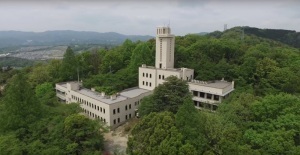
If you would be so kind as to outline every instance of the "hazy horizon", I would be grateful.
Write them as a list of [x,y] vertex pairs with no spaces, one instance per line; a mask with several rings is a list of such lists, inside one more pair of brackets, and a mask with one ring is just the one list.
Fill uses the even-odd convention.
[[89,0],[84,2],[67,0],[61,1],[54,0],[50,1],[0,1],[0,31],[7,31],[9,30],[31,32],[41,32],[59,30],[90,31],[103,33],[108,32],[115,32],[127,35],[155,35],[155,27],[164,25],[166,26],[170,24],[173,34],[178,35],[184,35],[189,33],[212,32],[216,30],[223,31],[225,23],[228,29],[237,26],[247,26],[261,28],[294,30],[300,32],[300,2],[295,0],[281,1],[277,0],[255,1],[245,1],[229,0],[225,1],[215,0],[206,0],[202,1],[190,0],[185,1],[181,0],[149,1],[139,1],[135,0],[125,1],[99,1]]

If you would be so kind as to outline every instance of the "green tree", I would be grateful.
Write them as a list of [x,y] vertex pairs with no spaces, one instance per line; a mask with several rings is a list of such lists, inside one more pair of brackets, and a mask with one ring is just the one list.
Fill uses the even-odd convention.
[[37,86],[36,85],[35,92],[36,96],[38,100],[39,100],[41,104],[49,105],[53,106],[56,102],[57,101],[55,91],[54,93],[54,88],[52,84],[47,82],[42,84],[41,84]]
[[3,111],[1,118],[1,124],[3,128],[7,131],[12,130],[16,130],[22,128],[28,128],[29,124],[34,122],[39,119],[42,115],[42,110],[41,106],[39,102],[36,98],[33,90],[27,81],[27,79],[24,74],[25,73],[20,73],[16,75],[15,75],[8,85],[4,95],[3,102],[5,111]]
[[96,152],[102,149],[103,143],[103,136],[101,132],[99,131],[100,127],[98,123],[99,122],[89,120],[89,119],[82,115],[78,114],[74,114],[67,117],[64,122],[64,132],[65,138],[69,139],[69,143],[66,148],[68,153],[75,154],[81,154],[85,152]]
[[183,104],[185,99],[190,98],[191,98],[187,83],[186,81],[181,80],[174,76],[169,76],[171,77],[166,78],[164,83],[155,88],[153,94],[148,97],[147,99],[143,100],[139,109],[141,116],[147,115],[151,112],[155,112],[168,111],[175,113],[176,113],[179,108],[179,106]]
[[62,66],[61,64],[60,72],[62,79],[66,81],[71,80],[73,80],[77,78],[77,63],[76,59],[75,54],[71,48],[72,47],[68,47],[65,52],[64,57],[62,61]]
[[[187,152],[186,147],[194,148],[191,145],[183,147],[182,140],[182,136],[176,128],[174,119],[174,114],[167,112],[163,112],[161,113],[152,113],[146,116],[137,124],[135,126],[132,131],[131,135],[128,142],[127,153],[132,154],[160,154],[164,155],[173,154],[179,154],[179,150],[183,152]],[[194,149],[191,149],[191,152],[194,152]]]
[[17,136],[11,133],[10,134],[2,135],[0,135],[0,153],[6,155],[10,154],[11,155],[19,155],[23,154],[24,144],[17,138],[15,137]]
[[183,136],[183,140],[188,144],[191,144],[199,154],[204,152],[207,142],[207,141],[204,136],[204,132],[203,127],[200,127],[203,125],[199,116],[198,112],[194,106],[193,101],[189,98],[188,100],[187,98],[183,105],[181,105],[178,111],[175,116],[176,127],[177,127],[180,132]]

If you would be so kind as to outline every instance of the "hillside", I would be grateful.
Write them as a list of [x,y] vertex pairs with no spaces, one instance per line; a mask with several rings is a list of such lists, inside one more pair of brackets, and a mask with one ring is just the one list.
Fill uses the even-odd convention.
[[293,30],[273,29],[261,29],[253,27],[249,27],[247,26],[245,27],[235,27],[227,30],[223,32],[217,31],[207,34],[209,36],[213,36],[219,38],[223,35],[228,35],[230,32],[232,35],[232,32],[238,33],[238,37],[241,38],[243,30],[244,30],[244,35],[253,35],[259,37],[276,41],[292,46],[298,48],[300,48],[300,32],[297,32]]
[[152,36],[132,35],[125,35],[113,32],[100,33],[96,32],[81,31],[59,30],[57,31],[35,32],[31,32],[9,31],[0,31],[0,48],[15,46],[26,45],[32,46],[49,45],[58,45],[81,44],[111,44],[115,45],[120,44],[128,39],[135,41],[139,40],[144,41],[154,38]]

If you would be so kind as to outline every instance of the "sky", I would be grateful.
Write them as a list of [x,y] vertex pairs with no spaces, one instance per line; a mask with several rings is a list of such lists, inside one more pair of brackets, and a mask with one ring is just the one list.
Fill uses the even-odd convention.
[[174,35],[185,35],[190,33],[211,32],[218,30],[222,32],[226,23],[228,29],[237,26],[246,26],[262,28],[280,29],[284,29],[300,31],[300,0],[151,0],[87,0],[83,1],[75,0],[31,0],[27,1],[15,0],[0,0],[0,31],[12,30],[23,31],[43,32],[49,30],[68,30],[85,31],[108,32],[116,32],[128,35],[155,35],[157,26],[170,26]]

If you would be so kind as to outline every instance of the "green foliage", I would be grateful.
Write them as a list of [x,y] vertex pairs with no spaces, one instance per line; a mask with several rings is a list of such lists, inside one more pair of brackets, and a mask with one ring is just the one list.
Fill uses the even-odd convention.
[[11,81],[9,83],[5,92],[3,100],[3,105],[5,110],[1,112],[1,118],[0,122],[2,127],[7,131],[12,130],[16,130],[22,128],[28,128],[29,124],[34,122],[40,117],[42,117],[42,113],[43,113],[41,106],[39,102],[36,98],[33,90],[27,81],[27,79],[24,74],[25,73],[20,73],[16,75],[15,75]]
[[46,83],[48,82],[41,84],[37,86],[36,85],[35,92],[36,96],[38,100],[39,100],[41,104],[43,104],[51,106],[55,104],[56,102],[56,95],[54,91],[53,92],[54,88],[53,85],[50,83]]
[[95,87],[95,90],[99,92],[103,92],[107,95],[112,95],[117,93],[117,91],[116,91],[111,87],[107,86],[105,87]]
[[73,51],[70,47],[68,47],[64,55],[64,56],[60,69],[60,77],[64,80],[72,80],[77,79],[77,67],[78,67],[75,55]]
[[[189,151],[193,154],[195,153],[195,149],[190,145],[182,145],[182,136],[177,129],[174,122],[174,114],[167,112],[163,112],[161,113],[152,113],[146,116],[133,128],[131,137],[129,137],[127,153],[132,154],[161,154],[165,155],[172,154],[181,154],[185,153]],[[187,151],[187,148],[192,149]]]
[[204,152],[205,145],[207,141],[204,136],[203,123],[199,117],[198,111],[195,108],[191,99],[187,99],[179,109],[175,116],[175,120],[176,126],[180,132],[183,136],[183,140],[189,145],[184,147],[189,147],[192,143],[192,145],[196,152],[201,153],[199,152]]
[[6,135],[0,135],[0,150],[1,154],[8,154],[15,155],[19,155],[23,154],[22,150],[24,145],[19,139],[18,140],[14,134],[8,134]]
[[99,130],[100,128],[99,124],[98,122],[90,121],[89,118],[79,114],[74,114],[67,117],[64,122],[64,132],[65,138],[70,142],[67,146],[67,152],[71,154],[81,154],[86,151],[90,152],[91,153],[98,150],[102,148],[103,142],[103,137]]
[[143,116],[153,112],[169,111],[171,112],[176,113],[179,108],[179,106],[183,104],[184,100],[190,97],[190,94],[187,83],[186,81],[181,80],[174,76],[169,76],[171,77],[166,78],[164,83],[155,88],[153,94],[143,100],[139,109],[140,115]]

